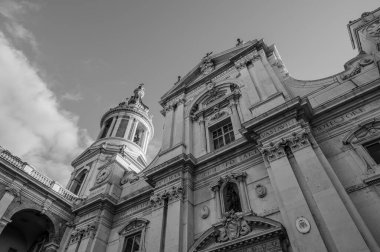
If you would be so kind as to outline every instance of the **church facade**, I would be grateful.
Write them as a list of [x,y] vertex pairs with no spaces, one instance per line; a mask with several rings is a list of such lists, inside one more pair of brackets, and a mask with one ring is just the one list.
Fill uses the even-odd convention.
[[359,55],[345,63],[345,71],[326,78],[310,81],[296,80],[290,76],[275,46],[265,44],[263,40],[238,41],[235,47],[216,54],[209,53],[185,76],[179,79],[161,98],[162,114],[165,119],[161,150],[149,165],[146,160],[146,151],[154,132],[151,115],[143,100],[145,90],[142,83],[136,88],[133,95],[105,113],[101,119],[99,136],[96,141],[72,162],[73,172],[66,188],[40,173],[34,168],[4,149],[0,149],[0,251],[17,252],[25,251],[100,252],[201,252],[232,251],[237,252],[278,251],[380,251],[380,127],[380,8],[371,12],[367,12],[347,25],[352,45]]

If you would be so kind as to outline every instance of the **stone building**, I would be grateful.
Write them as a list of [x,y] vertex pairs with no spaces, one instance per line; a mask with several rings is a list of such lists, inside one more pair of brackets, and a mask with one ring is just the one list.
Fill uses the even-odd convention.
[[239,41],[234,48],[215,54],[208,53],[187,75],[180,79],[160,100],[165,121],[161,150],[151,163],[147,164],[145,154],[153,132],[152,117],[143,102],[144,86],[139,84],[131,97],[105,113],[101,119],[101,129],[97,140],[71,163],[74,169],[66,189],[3,149],[0,153],[0,251],[130,252],[135,251],[155,252],[250,251],[380,251],[380,135],[380,8],[372,12],[367,12],[347,25],[352,44],[359,54],[346,63],[343,72],[319,80],[309,81],[296,80],[290,76],[275,46],[265,44],[263,40]]

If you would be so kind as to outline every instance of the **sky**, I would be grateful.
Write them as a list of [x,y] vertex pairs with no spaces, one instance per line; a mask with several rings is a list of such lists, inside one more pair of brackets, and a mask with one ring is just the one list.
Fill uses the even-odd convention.
[[280,1],[267,0],[110,0],[0,0],[0,145],[47,175],[65,185],[72,171],[70,164],[73,159],[94,141],[98,135],[100,118],[109,109],[131,95],[139,83],[145,83],[144,103],[150,107],[155,128],[155,135],[148,149],[148,161],[152,160],[160,148],[163,124],[159,99],[174,84],[179,76],[183,76],[194,67],[208,51],[219,52],[234,47],[238,37],[244,40],[263,39],[268,45],[275,44],[291,76],[295,78],[309,80],[327,77],[342,71],[345,62],[357,55],[351,44],[346,26],[349,21],[359,18],[362,13],[379,7],[379,0],[321,0],[317,1],[301,0]]

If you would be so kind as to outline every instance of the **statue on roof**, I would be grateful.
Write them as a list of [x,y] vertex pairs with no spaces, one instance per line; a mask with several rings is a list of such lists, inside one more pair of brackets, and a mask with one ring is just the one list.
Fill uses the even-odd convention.
[[239,46],[244,43],[243,40],[242,40],[239,38],[237,38],[236,46]]
[[142,102],[142,98],[144,97],[145,93],[144,84],[142,83],[138,85],[138,86],[134,91],[134,95],[131,96],[131,98],[127,100],[128,105],[137,105],[135,106],[141,107],[146,110],[149,108]]
[[208,52],[202,59],[201,65],[200,66],[200,70],[203,75],[207,75],[213,71],[215,67],[215,65],[213,61],[210,56],[213,52]]

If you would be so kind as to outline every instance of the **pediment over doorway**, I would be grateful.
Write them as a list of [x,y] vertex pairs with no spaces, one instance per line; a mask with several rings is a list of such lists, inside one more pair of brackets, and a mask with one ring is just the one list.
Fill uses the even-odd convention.
[[226,214],[226,215],[222,221],[214,225],[203,233],[190,249],[189,252],[217,252],[221,251],[238,252],[253,252],[258,251],[262,252],[266,251],[275,252],[286,251],[286,232],[283,226],[279,223],[273,220],[261,217],[253,216],[245,216],[232,212]]

